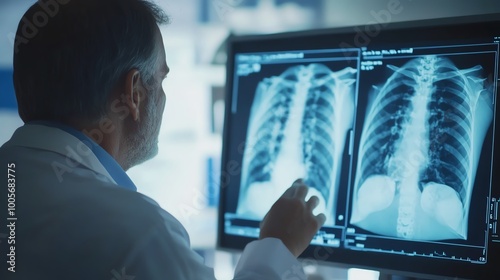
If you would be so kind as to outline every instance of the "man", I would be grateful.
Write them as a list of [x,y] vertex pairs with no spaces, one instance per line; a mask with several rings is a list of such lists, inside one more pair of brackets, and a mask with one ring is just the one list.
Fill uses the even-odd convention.
[[[9,201],[8,210],[2,209],[1,221],[8,221],[8,242],[1,241],[3,279],[214,279],[213,270],[203,264],[203,260],[190,248],[188,235],[179,222],[150,198],[136,192],[136,187],[126,174],[126,170],[156,155],[159,129],[166,98],[161,85],[168,72],[162,37],[157,24],[167,23],[168,19],[158,6],[142,0],[52,0],[35,3],[25,14],[18,25],[14,54],[14,82],[20,115],[25,123],[0,150],[1,166],[9,179],[7,188],[2,187],[2,201]],[[296,259],[305,249],[325,219],[324,215],[311,214],[319,200],[313,196],[306,202],[307,187],[298,179],[273,206],[263,221],[259,240],[249,244],[243,252],[235,272],[235,279],[299,279],[306,278]]]

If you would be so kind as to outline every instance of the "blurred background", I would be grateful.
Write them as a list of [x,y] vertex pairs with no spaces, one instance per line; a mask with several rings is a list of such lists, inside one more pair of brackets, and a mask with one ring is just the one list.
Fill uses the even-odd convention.
[[[154,198],[161,206],[178,218],[190,233],[192,246],[204,256],[208,265],[214,266],[218,279],[231,279],[234,264],[238,255],[215,250],[217,217],[219,171],[224,110],[224,94],[226,56],[224,46],[228,34],[257,34],[376,23],[378,19],[375,15],[382,10],[387,10],[389,5],[400,5],[401,13],[391,15],[391,22],[500,12],[500,2],[496,0],[370,0],[155,0],[157,4],[164,8],[171,18],[171,24],[161,27],[167,55],[167,62],[171,71],[163,86],[167,96],[167,102],[160,135],[160,150],[157,157],[127,172],[138,187],[139,191]],[[18,115],[12,82],[12,63],[13,41],[17,25],[23,14],[36,0],[0,0],[0,145],[9,139],[14,130],[23,124]],[[311,279],[369,279],[377,276],[366,271],[311,267],[306,266],[306,271],[312,274]]]

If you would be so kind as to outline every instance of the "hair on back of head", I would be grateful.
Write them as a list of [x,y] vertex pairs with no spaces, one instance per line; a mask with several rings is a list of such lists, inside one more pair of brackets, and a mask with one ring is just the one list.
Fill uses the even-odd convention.
[[151,82],[157,63],[156,48],[157,25],[168,23],[169,19],[162,9],[154,3],[143,0],[68,0],[64,1],[42,0],[32,5],[20,21],[17,29],[13,63],[14,67],[13,79],[20,116],[24,122],[39,120],[63,121],[72,120],[92,122],[101,119],[110,108],[109,94],[130,69],[138,69],[145,84]]

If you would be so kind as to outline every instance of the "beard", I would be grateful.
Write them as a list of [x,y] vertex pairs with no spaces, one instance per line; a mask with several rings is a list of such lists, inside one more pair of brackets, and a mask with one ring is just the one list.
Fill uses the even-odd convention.
[[158,143],[159,131],[161,123],[161,116],[158,111],[158,107],[152,99],[146,101],[144,114],[136,124],[135,132],[131,133],[128,133],[128,144],[130,148],[128,155],[127,169],[153,158],[158,154]]

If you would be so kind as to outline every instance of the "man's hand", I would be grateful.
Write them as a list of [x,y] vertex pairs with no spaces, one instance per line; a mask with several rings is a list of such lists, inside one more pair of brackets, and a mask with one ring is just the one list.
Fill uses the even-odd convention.
[[309,188],[303,183],[301,179],[297,179],[293,184],[274,204],[264,218],[260,227],[260,239],[268,237],[274,237],[280,239],[296,258],[305,250],[316,233],[326,220],[325,214],[318,214],[316,217],[312,212],[317,205],[319,201],[318,197],[312,195],[306,203],[305,198]]

